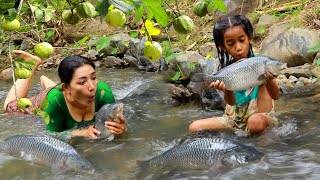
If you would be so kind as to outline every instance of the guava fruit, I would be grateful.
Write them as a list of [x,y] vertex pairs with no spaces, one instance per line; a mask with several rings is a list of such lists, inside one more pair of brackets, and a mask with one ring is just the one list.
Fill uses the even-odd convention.
[[125,24],[126,20],[126,15],[121,11],[117,9],[112,9],[114,10],[109,10],[105,18],[106,23],[111,26],[113,27],[117,27],[122,26]]
[[194,14],[200,17],[204,16],[208,13],[207,6],[208,8],[208,3],[206,2],[200,1],[196,3],[192,10]]
[[27,98],[21,98],[19,99],[18,100],[18,106],[21,110],[25,110],[27,108],[32,106],[32,102]]
[[76,10],[79,16],[83,18],[90,18],[96,15],[98,13],[95,11],[95,7],[89,2],[85,2],[78,4],[76,8]]
[[191,18],[185,15],[182,15],[178,17],[173,20],[173,26],[176,32],[177,32],[181,34],[187,34],[193,31],[194,27],[194,24]]
[[76,10],[74,8],[73,10],[67,9],[69,10],[64,10],[62,14],[62,17],[65,22],[69,24],[77,24],[80,20],[80,16],[78,15]]
[[20,28],[20,24],[19,20],[15,19],[11,21],[4,20],[2,23],[2,28],[5,30],[10,31],[14,31],[19,29]]
[[34,46],[34,54],[41,58],[46,58],[50,56],[54,51],[54,50],[51,44],[50,44],[46,42],[42,42],[37,44]]
[[159,60],[160,56],[161,58],[162,52],[162,48],[160,44],[158,42],[154,41],[150,42],[151,41],[147,41],[145,44],[144,52],[144,56],[150,61],[152,62],[155,61]]
[[30,77],[32,73],[31,70],[29,70],[25,68],[15,68],[14,71],[14,75],[16,79],[26,79]]

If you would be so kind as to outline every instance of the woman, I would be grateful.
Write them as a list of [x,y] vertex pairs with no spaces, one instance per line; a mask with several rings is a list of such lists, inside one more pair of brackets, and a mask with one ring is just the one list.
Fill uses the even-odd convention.
[[[116,102],[110,88],[106,83],[98,81],[96,76],[95,65],[85,57],[79,56],[71,56],[64,59],[60,64],[58,69],[58,73],[61,81],[58,85],[47,77],[41,76],[40,80],[44,90],[39,94],[30,98],[33,104],[29,111],[36,108],[40,107],[41,103],[45,101],[47,105],[44,109],[43,117],[46,123],[47,130],[54,133],[57,136],[62,139],[78,136],[86,137],[94,140],[100,132],[91,125],[86,128],[78,128],[93,121],[94,117],[94,113],[98,111],[104,104],[112,103]],[[31,80],[37,68],[42,62],[40,58],[23,51],[13,51],[13,53],[22,57],[27,61],[34,59],[36,62],[32,70],[32,75],[27,79],[18,79],[16,82],[16,87],[19,100],[19,98],[27,97],[30,88]],[[106,121],[106,126],[115,136],[119,136],[123,135],[126,129],[126,121],[122,115],[117,115],[121,123]],[[14,87],[12,87],[8,94],[4,104],[6,112],[19,111],[16,100]]]

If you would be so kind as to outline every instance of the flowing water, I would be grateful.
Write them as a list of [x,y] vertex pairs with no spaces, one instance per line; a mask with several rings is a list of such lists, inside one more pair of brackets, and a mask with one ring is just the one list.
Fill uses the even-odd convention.
[[[99,80],[107,82],[112,88],[117,100],[125,103],[124,112],[128,125],[128,130],[125,136],[111,142],[84,140],[74,140],[70,142],[73,147],[97,168],[95,173],[91,175],[69,171],[59,174],[52,173],[50,168],[4,154],[0,154],[0,179],[137,179],[137,160],[145,160],[160,154],[174,146],[188,131],[189,120],[211,117],[223,112],[203,109],[198,103],[194,102],[179,104],[171,100],[168,90],[168,85],[159,74],[139,72],[132,68],[120,69],[105,69],[97,68]],[[276,137],[263,136],[244,141],[255,147],[267,155],[261,162],[244,166],[230,170],[218,178],[222,179],[320,179],[320,128],[318,124],[320,120],[319,106],[320,98],[308,97],[294,98],[289,96],[280,98],[276,103],[276,110],[281,123],[279,127],[272,129]],[[45,125],[41,118],[33,115],[11,115],[0,112],[0,140],[18,134],[31,134],[45,131]],[[159,179],[208,179],[206,171],[193,171],[181,170],[161,174]],[[58,82],[57,70],[47,70],[38,72],[34,79],[30,95],[36,94],[41,87],[38,80],[41,74],[46,75]],[[2,105],[9,88],[13,85],[12,80],[1,81],[0,82],[0,96]],[[148,179],[155,179],[152,175]]]

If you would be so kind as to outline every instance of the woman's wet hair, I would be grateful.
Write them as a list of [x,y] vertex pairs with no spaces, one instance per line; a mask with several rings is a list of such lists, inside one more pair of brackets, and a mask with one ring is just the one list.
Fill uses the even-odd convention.
[[76,70],[77,69],[83,65],[86,64],[91,65],[95,70],[95,66],[94,63],[87,58],[82,56],[77,55],[73,55],[73,56],[66,57],[66,58],[62,60],[59,66],[58,70],[58,74],[60,78],[61,83],[70,84],[70,82],[74,73]]
[[[242,26],[244,30],[244,32],[248,35],[249,39],[253,37],[253,28],[250,22],[245,16],[241,15],[229,15],[225,16],[220,20],[216,22],[213,28],[213,34],[214,40],[218,53],[218,55],[220,63],[220,68],[222,68],[232,63],[233,59],[228,53],[219,47],[219,46],[223,45],[224,47],[224,41],[223,36],[226,30],[232,27],[237,26]],[[251,44],[250,43],[250,48],[249,52],[248,57],[254,56],[254,55]]]

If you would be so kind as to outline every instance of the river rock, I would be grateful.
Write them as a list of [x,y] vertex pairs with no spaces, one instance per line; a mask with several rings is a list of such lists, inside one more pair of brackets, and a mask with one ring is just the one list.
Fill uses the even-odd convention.
[[12,69],[11,68],[7,68],[7,69],[2,70],[0,74],[0,79],[8,79],[12,78]]
[[317,53],[309,52],[308,51],[310,48],[320,43],[320,33],[316,31],[309,30],[298,28],[293,28],[281,33],[277,35],[272,35],[268,37],[263,41],[261,50],[261,54],[269,56],[287,63],[289,68],[290,67],[302,65],[306,63],[312,63],[316,54]]
[[262,14],[264,15],[260,16],[259,20],[257,25],[260,26],[264,26],[262,27],[267,28],[276,23],[279,21],[278,18],[272,15],[266,14]]
[[307,64],[305,64],[301,66],[299,66],[287,68],[281,71],[281,74],[285,74],[286,76],[290,76],[292,75],[298,78],[301,77],[305,77],[309,78],[313,76],[312,69],[314,69],[315,66],[311,64],[305,63]]
[[210,53],[212,54],[212,57],[217,57],[217,52],[216,54],[217,50],[215,44],[216,43],[208,42],[200,46],[198,50],[199,54],[205,57]]
[[[231,13],[234,14],[244,14],[244,15],[250,12],[254,11],[255,7],[258,7],[258,4],[259,2],[255,0],[224,0],[224,3],[227,8],[227,14]],[[216,14],[215,20],[216,18],[218,19],[222,17],[225,13],[218,11]]]

